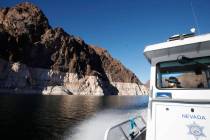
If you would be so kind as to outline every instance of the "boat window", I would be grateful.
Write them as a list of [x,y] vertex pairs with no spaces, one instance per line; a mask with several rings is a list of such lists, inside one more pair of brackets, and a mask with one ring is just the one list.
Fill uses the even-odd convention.
[[[192,89],[197,89],[204,88],[202,89],[210,88],[210,57],[195,58],[195,59],[183,57],[183,61],[179,60],[165,62],[161,62],[157,64],[157,73],[156,82],[157,88],[184,88],[189,89],[194,88]],[[185,63],[180,63],[183,62]]]

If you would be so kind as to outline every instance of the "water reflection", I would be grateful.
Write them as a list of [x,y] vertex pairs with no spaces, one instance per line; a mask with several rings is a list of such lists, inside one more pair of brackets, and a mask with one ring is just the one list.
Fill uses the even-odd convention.
[[[77,137],[82,133],[86,138],[91,138],[94,133],[97,133],[98,136],[97,138],[102,135],[105,128],[106,128],[113,123],[121,120],[127,117],[131,114],[134,114],[143,108],[145,108],[147,104],[147,97],[136,96],[134,97],[120,97],[116,96],[106,97],[80,96],[37,96],[33,95],[29,96],[23,95],[14,96],[10,95],[0,96],[0,133],[2,137],[8,137],[6,138],[14,137],[22,139],[28,138],[33,139],[64,139],[81,140]],[[99,133],[96,132],[100,127],[104,129]],[[90,134],[88,137],[88,132]]]

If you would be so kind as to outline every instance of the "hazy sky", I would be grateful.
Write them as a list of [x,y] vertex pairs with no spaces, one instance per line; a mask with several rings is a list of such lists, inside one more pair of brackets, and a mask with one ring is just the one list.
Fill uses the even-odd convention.
[[[201,34],[210,32],[210,0],[34,0],[28,1],[35,4],[43,10],[44,14],[48,17],[50,25],[53,27],[61,27],[68,33],[82,38],[89,44],[93,44],[107,49],[113,57],[119,60],[128,68],[136,74],[142,82],[146,82],[149,78],[150,74],[150,65],[144,57],[143,52],[145,46],[151,44],[162,42],[167,40],[169,36],[180,33],[188,33],[192,27],[196,27],[191,5],[191,1],[196,16],[199,29]],[[23,0],[0,0],[0,7],[13,6]]]

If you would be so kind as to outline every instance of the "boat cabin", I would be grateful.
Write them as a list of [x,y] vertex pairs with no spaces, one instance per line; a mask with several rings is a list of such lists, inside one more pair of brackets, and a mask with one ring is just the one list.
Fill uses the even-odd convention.
[[148,112],[147,131],[146,140],[188,140],[186,139],[195,140],[210,140],[210,34],[200,35],[196,36],[191,34],[188,36],[176,36],[171,38],[167,41],[162,43],[147,46],[144,51],[144,55],[151,64],[150,92],[150,96],[148,108]]

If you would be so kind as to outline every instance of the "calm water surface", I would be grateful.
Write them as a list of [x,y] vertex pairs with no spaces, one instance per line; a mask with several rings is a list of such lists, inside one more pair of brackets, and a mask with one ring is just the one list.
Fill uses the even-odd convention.
[[123,121],[130,118],[130,116],[141,115],[145,116],[145,109],[147,106],[148,97],[144,96],[122,97],[115,96],[105,97],[81,96],[57,96],[17,95],[4,95],[0,97],[0,132],[1,138],[5,138],[9,139],[14,136],[17,139],[27,139],[44,140],[53,139],[82,140],[103,140],[105,130],[116,123]]

